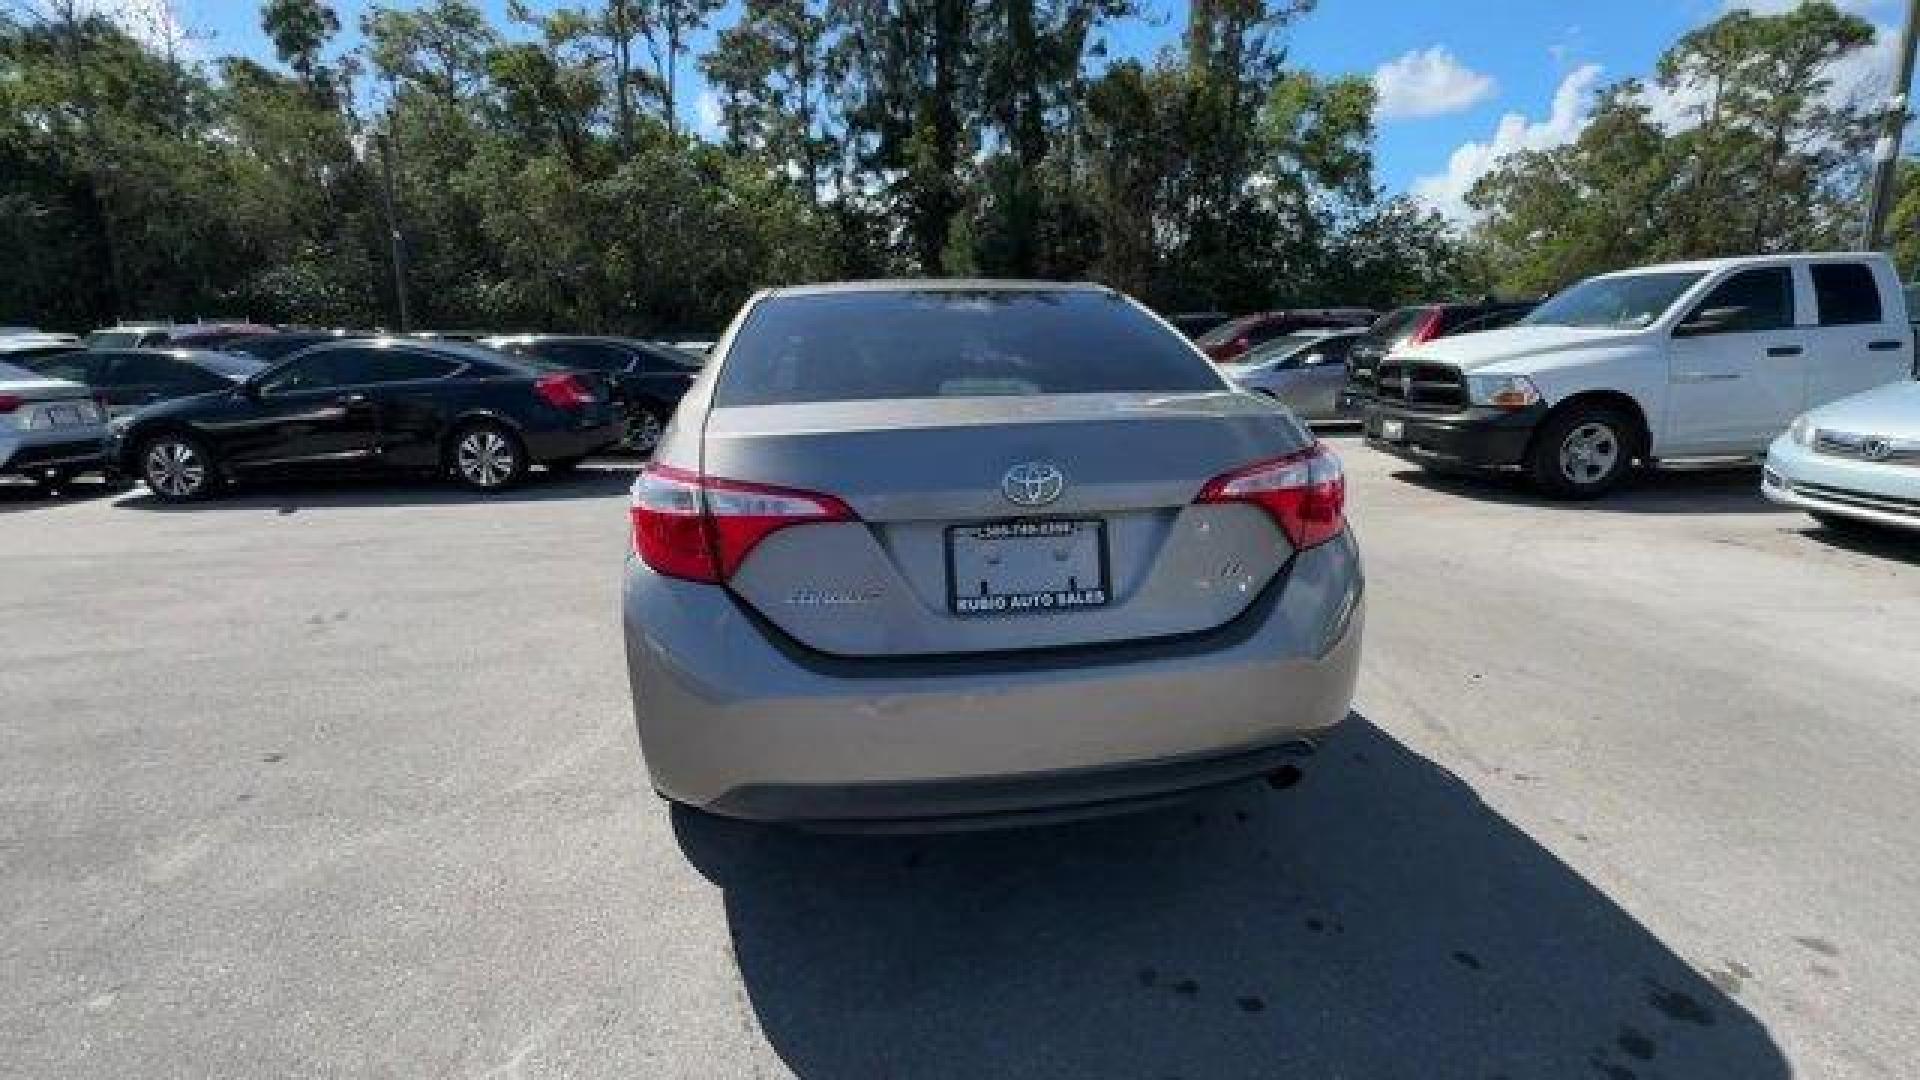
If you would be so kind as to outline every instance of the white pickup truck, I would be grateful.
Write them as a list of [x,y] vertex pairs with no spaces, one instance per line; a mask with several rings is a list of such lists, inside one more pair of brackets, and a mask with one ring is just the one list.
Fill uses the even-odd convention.
[[1615,487],[1636,462],[1759,455],[1802,411],[1866,389],[1914,376],[1914,337],[1897,273],[1887,257],[1869,252],[1728,258],[1646,267],[1588,278],[1549,299],[1515,326],[1424,343],[1392,353],[1378,367],[1376,397],[1368,406],[1365,430],[1369,444],[1429,467],[1519,471],[1548,493],[1570,497],[1595,497]]

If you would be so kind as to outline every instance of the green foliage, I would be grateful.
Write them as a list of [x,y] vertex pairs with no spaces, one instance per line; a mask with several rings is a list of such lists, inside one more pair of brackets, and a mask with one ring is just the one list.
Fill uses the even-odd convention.
[[1503,286],[1523,293],[1551,289],[1601,270],[1664,260],[1850,245],[1857,219],[1865,151],[1872,139],[1872,116],[1863,105],[1833,100],[1832,79],[1837,64],[1872,44],[1871,25],[1817,0],[1768,17],[1737,9],[1682,37],[1659,59],[1655,86],[1668,100],[1688,102],[1678,119],[1658,124],[1649,113],[1647,88],[1628,80],[1606,91],[1578,140],[1561,148],[1518,155],[1477,183],[1468,200],[1483,216],[1474,240]]
[[[1150,59],[1108,60],[1104,41],[1116,22],[1141,16],[1134,0],[739,0],[698,62],[719,105],[718,130],[687,131],[673,76],[697,30],[722,9],[714,0],[584,0],[553,6],[510,0],[501,26],[474,0],[369,6],[356,50],[338,48],[339,17],[328,0],[264,0],[259,13],[280,65],[229,56],[201,64],[144,44],[85,5],[46,4],[0,20],[0,214],[0,319],[80,328],[133,316],[224,316],[366,327],[397,324],[400,286],[420,327],[642,331],[718,326],[754,288],[813,279],[931,273],[1104,280],[1165,309],[1242,309],[1305,304],[1374,305],[1503,288],[1537,292],[1588,272],[1662,257],[1819,244],[1842,238],[1868,117],[1832,100],[1831,70],[1870,42],[1867,24],[1818,2],[1770,18],[1735,11],[1677,41],[1654,73],[1662,95],[1695,103],[1683,123],[1655,123],[1638,83],[1612,87],[1576,143],[1511,159],[1472,192],[1482,216],[1467,243],[1440,217],[1376,187],[1371,83],[1311,74],[1288,64],[1284,41],[1309,0],[1194,0],[1181,42]],[[1908,238],[1920,216],[1920,184],[1907,179],[1893,220]]]

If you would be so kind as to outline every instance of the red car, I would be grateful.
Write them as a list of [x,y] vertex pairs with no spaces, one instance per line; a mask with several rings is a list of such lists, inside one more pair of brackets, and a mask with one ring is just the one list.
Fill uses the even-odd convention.
[[1322,308],[1278,310],[1248,315],[1223,323],[1195,340],[1196,345],[1216,362],[1230,362],[1273,339],[1302,330],[1368,326],[1375,318],[1377,313],[1365,308]]

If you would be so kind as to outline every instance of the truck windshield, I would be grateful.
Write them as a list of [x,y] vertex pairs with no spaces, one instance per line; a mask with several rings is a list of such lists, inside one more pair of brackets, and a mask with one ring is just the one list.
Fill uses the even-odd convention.
[[1523,324],[1626,329],[1642,329],[1659,318],[1676,299],[1703,276],[1700,272],[1652,272],[1594,278],[1583,281],[1555,295],[1522,320]]

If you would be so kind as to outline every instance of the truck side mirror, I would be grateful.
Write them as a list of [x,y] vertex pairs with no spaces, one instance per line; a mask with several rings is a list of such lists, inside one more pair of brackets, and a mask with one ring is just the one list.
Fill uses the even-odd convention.
[[1697,310],[1685,321],[1677,325],[1673,333],[1675,337],[1687,337],[1708,335],[1738,330],[1747,320],[1752,309],[1744,306],[1727,306]]

